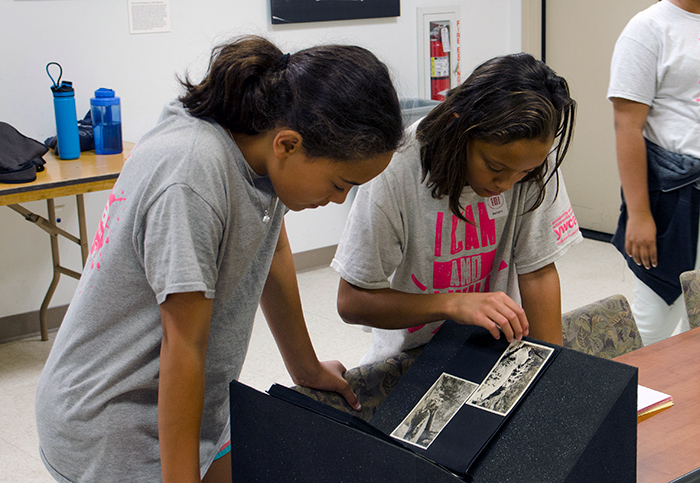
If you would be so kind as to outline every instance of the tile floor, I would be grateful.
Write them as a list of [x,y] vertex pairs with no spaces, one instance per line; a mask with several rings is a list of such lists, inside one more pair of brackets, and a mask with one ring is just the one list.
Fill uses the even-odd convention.
[[[41,482],[51,481],[38,457],[38,440],[35,429],[33,404],[35,388],[42,367],[50,349],[53,336],[49,342],[41,342],[37,337],[0,345],[0,483]],[[309,331],[320,359],[339,359],[348,367],[354,367],[370,345],[371,335],[357,327],[344,324],[336,314],[335,303],[338,277],[331,268],[324,268],[300,273],[298,278]],[[557,263],[562,287],[562,310],[566,311],[619,292],[632,301],[632,275],[611,244],[586,239],[574,247]],[[266,390],[274,382],[285,384],[291,383],[262,315],[258,313],[248,356],[241,375],[241,381],[259,390]]]

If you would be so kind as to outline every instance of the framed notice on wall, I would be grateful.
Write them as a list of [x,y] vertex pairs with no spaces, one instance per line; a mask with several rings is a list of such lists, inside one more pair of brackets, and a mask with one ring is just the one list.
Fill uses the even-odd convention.
[[270,0],[271,6],[271,20],[273,24],[280,24],[340,20],[370,18],[395,17],[400,16],[400,0]]
[[170,15],[170,0],[128,0],[129,28],[131,34],[171,32]]

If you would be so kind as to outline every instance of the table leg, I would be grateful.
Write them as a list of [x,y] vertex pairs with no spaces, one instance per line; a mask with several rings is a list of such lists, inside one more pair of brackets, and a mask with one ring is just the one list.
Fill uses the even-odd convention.
[[[48,341],[48,333],[47,310],[51,299],[54,294],[60,278],[60,259],[58,237],[58,233],[53,232],[49,232],[51,245],[51,250],[53,266],[53,277],[40,309],[40,328],[42,341]],[[47,205],[50,225],[56,226],[55,204],[53,199],[47,199]]]
[[76,204],[78,213],[79,231],[79,236],[81,251],[83,268],[84,268],[89,254],[89,250],[87,234],[85,213],[84,200],[83,194],[78,194],[76,197]]
[[47,310],[59,282],[61,275],[66,275],[76,279],[80,279],[81,274],[61,266],[58,237],[59,235],[79,245],[81,250],[83,268],[89,255],[89,249],[87,235],[84,201],[83,195],[79,194],[76,199],[79,229],[79,237],[76,237],[57,226],[55,210],[55,203],[53,199],[47,199],[48,220],[30,211],[18,204],[7,206],[22,215],[26,220],[35,224],[49,234],[50,238],[53,269],[53,277],[39,311],[41,339],[44,341],[48,340],[48,329]]

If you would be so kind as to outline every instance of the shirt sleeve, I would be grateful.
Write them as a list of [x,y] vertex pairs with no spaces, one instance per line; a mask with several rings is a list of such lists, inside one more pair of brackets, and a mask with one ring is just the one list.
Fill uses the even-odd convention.
[[650,105],[656,96],[656,69],[658,57],[657,50],[657,38],[655,32],[644,25],[632,20],[620,36],[616,44],[611,61],[610,80],[607,96],[608,99],[615,97]]
[[403,231],[400,221],[400,215],[396,200],[387,186],[385,176],[381,175],[369,183],[360,187],[357,193],[334,259],[331,265],[343,279],[352,284],[367,289],[389,288],[391,277],[403,259]]
[[[560,172],[546,184],[545,197],[541,205],[534,210],[523,214],[520,221],[520,226],[515,244],[514,258],[518,274],[530,273],[540,269],[556,261],[572,246],[583,239],[567,193],[563,177]],[[537,187],[532,183],[525,204],[525,211],[531,206],[536,196]]]
[[159,304],[163,303],[170,293],[203,292],[207,298],[214,298],[218,271],[217,263],[219,247],[223,234],[223,223],[209,204],[188,186],[177,184],[167,188],[149,208],[143,228],[143,246],[137,248],[142,250],[145,273]]

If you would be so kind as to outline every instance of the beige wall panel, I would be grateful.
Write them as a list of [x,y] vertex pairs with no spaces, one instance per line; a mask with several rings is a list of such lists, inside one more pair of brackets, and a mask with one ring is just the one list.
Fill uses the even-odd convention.
[[564,0],[549,0],[546,4],[546,62],[558,73],[568,80],[573,96],[578,101],[578,112],[576,132],[572,148],[562,168],[569,195],[581,227],[606,233],[613,233],[616,227],[620,200],[620,183],[616,163],[612,105],[606,98],[610,62],[615,42],[625,25],[634,14],[654,3],[652,0],[588,0],[584,1]]

